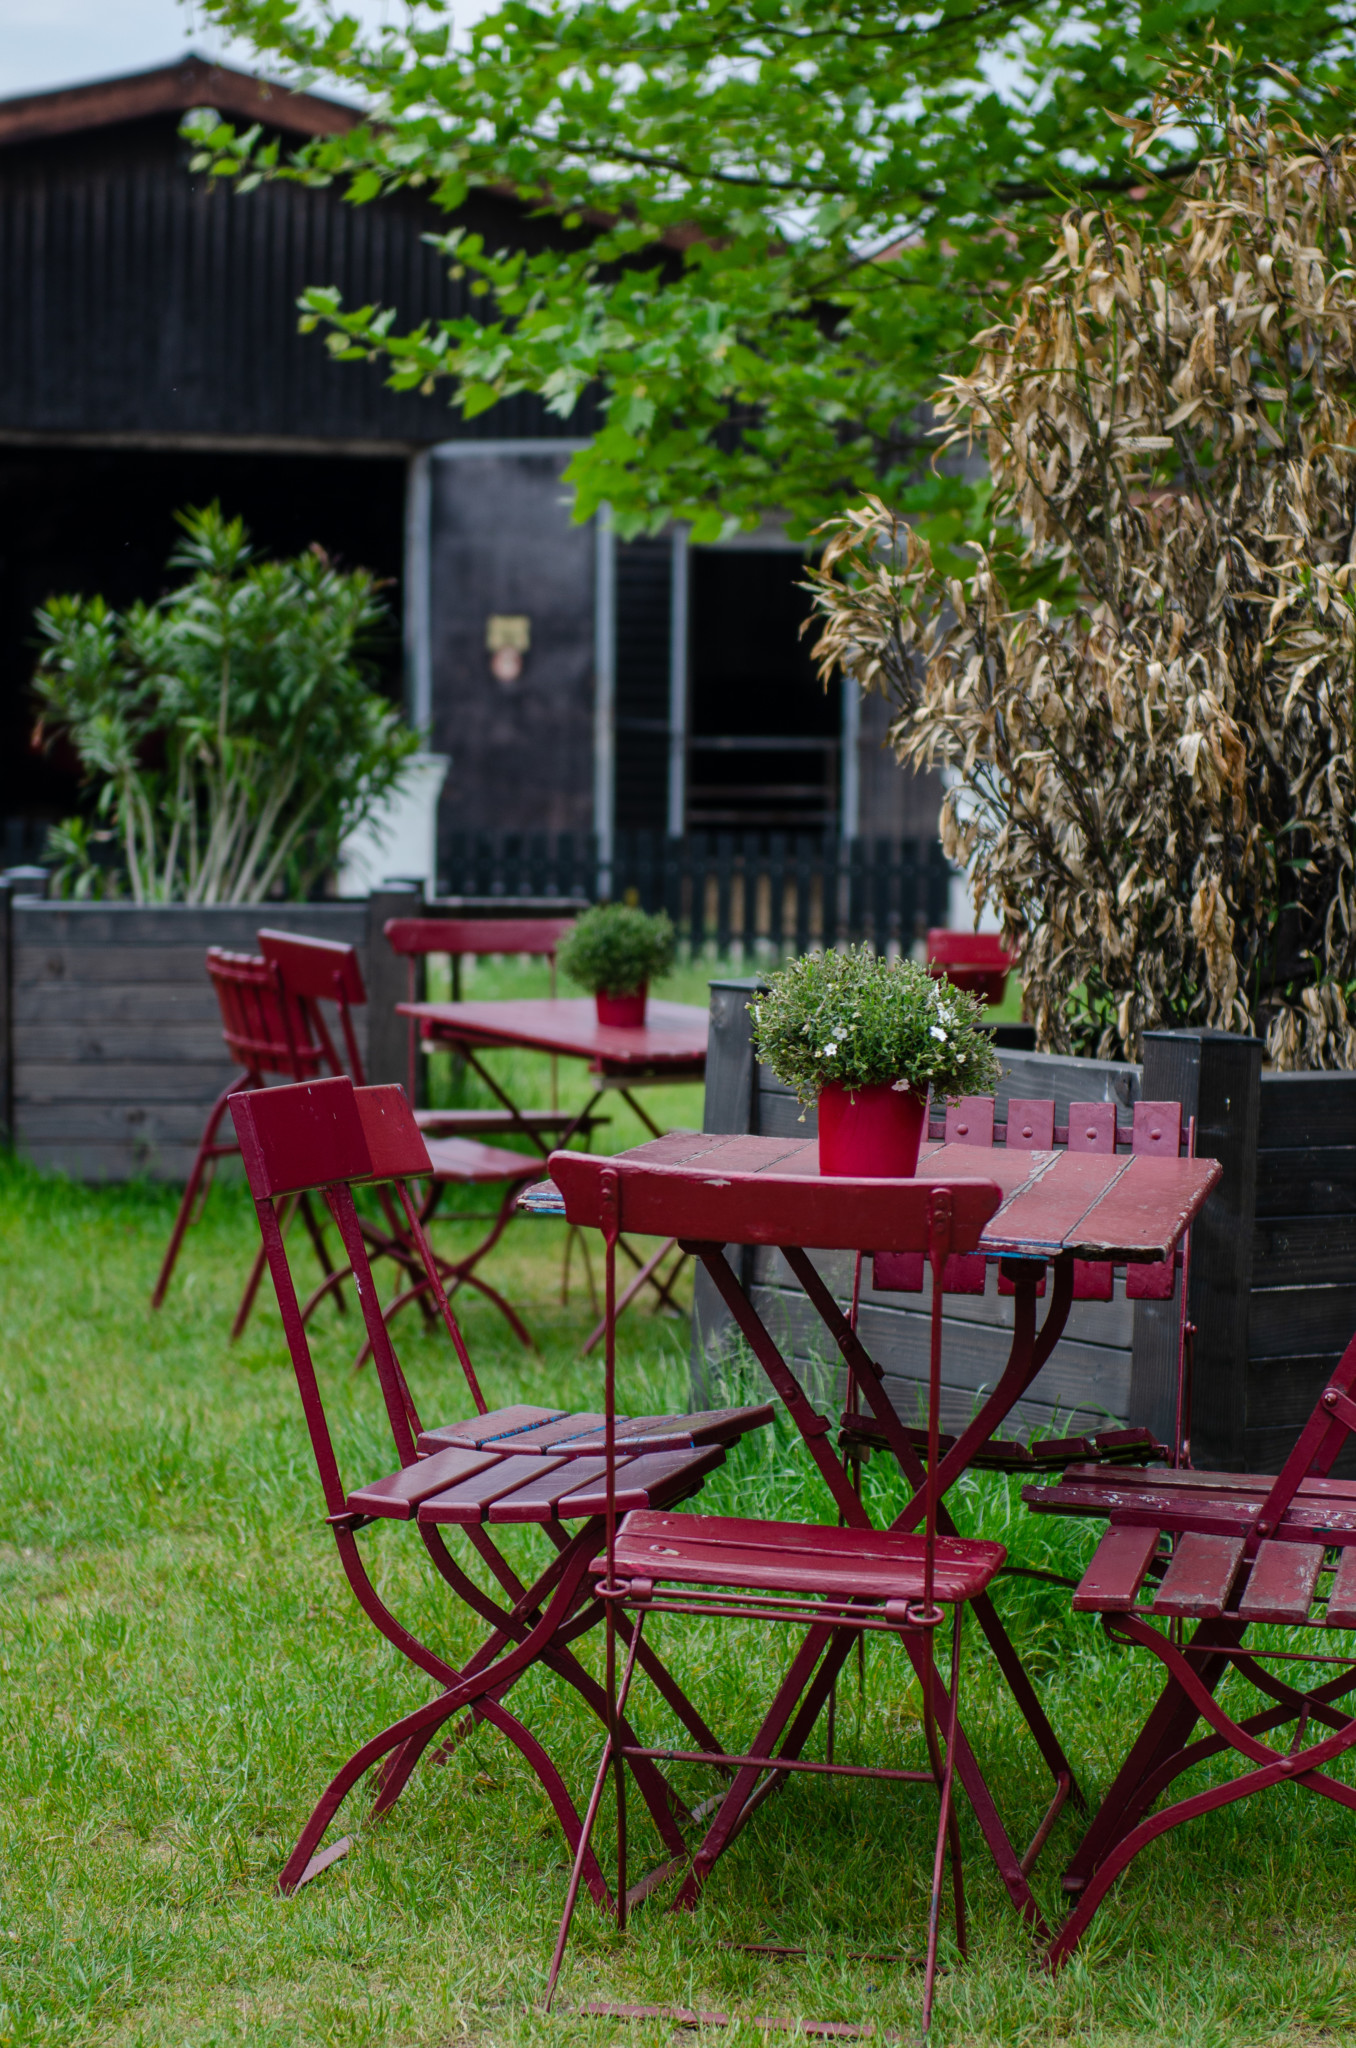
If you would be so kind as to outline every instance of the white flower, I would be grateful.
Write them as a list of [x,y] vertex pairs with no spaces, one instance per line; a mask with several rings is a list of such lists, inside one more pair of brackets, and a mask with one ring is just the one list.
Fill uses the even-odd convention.
[[930,1035],[935,1039],[945,1043],[947,1036],[946,1031],[936,1026],[930,1027]]
[[829,1043],[822,1048],[821,1056],[826,1057],[830,1057],[836,1055],[839,1049],[837,1043]]

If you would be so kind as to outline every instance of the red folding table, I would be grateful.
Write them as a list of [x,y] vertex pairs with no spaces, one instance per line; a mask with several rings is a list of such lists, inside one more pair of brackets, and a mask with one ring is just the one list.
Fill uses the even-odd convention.
[[[609,1026],[598,1023],[594,998],[549,998],[541,999],[405,1003],[396,1006],[398,1013],[414,1020],[423,1037],[456,1050],[513,1118],[522,1117],[521,1132],[543,1156],[548,1149],[499,1079],[484,1064],[480,1055],[491,1049],[518,1048],[584,1060],[595,1083],[588,1101],[556,1142],[562,1149],[587,1122],[605,1092],[618,1092],[646,1128],[659,1137],[659,1129],[632,1092],[643,1086],[704,1081],[709,1017],[706,1008],[650,999],[644,1026]],[[664,1276],[661,1267],[674,1243],[668,1234],[656,1252],[643,1259],[624,1241],[621,1248],[637,1269],[618,1306],[622,1312],[647,1284],[656,1288],[660,1307],[675,1308],[672,1291],[682,1259]],[[586,1354],[603,1336],[600,1323],[582,1348]]]
[[[863,1399],[915,1492],[892,1527],[917,1528],[926,1509],[926,1471],[918,1442],[892,1405],[885,1378],[803,1247],[825,1241],[825,1189],[815,1140],[674,1133],[609,1159],[574,1152],[552,1155],[553,1181],[519,1198],[524,1207],[597,1227],[603,1171],[618,1172],[629,1228],[673,1237],[702,1263],[795,1424],[847,1528],[870,1527],[869,1515],[833,1442],[830,1418],[818,1412],[725,1257],[728,1244],[777,1245],[844,1359],[858,1399]],[[1147,1265],[1168,1260],[1222,1173],[1209,1159],[997,1149],[983,1156],[984,1177],[998,1184],[1004,1199],[979,1240],[984,1256],[999,1261],[1014,1293],[1013,1341],[1008,1363],[974,1417],[939,1457],[938,1482],[943,1494],[982,1452],[1045,1364],[1063,1331],[1073,1296],[1075,1259]],[[1025,1855],[1017,1854],[963,1730],[958,1731],[956,1768],[1013,1903],[1035,1930],[1046,1932],[1027,1878],[1060,1808],[1075,1788],[1073,1773],[992,1602],[984,1594],[972,1604],[980,1625],[1055,1783],[1054,1796]],[[798,1673],[818,1664],[813,1680],[796,1684],[778,1728],[763,1735],[780,1759],[798,1757],[826,1703],[854,1638],[828,1623],[813,1625],[794,1663]],[[688,1898],[777,1780],[753,1767],[738,1772],[694,1858]],[[920,1174],[939,1180],[973,1177],[977,1153],[965,1144],[931,1144],[920,1159]],[[882,1244],[897,1182],[853,1183],[879,1190]],[[1048,1264],[1054,1274],[1044,1323],[1037,1328],[1037,1298]],[[853,1228],[870,1251],[871,1224],[859,1216]]]

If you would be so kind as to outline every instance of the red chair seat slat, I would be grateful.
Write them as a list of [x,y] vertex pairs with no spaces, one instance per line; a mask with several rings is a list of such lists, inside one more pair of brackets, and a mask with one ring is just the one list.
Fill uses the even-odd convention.
[[[646,1453],[626,1462],[617,1461],[615,1484],[615,1507],[619,1513],[659,1508],[683,1499],[696,1490],[704,1474],[724,1462],[724,1448],[718,1444],[686,1450]],[[580,1484],[577,1476],[574,1491],[561,1499],[559,1512],[561,1521],[605,1514],[607,1505],[605,1460],[599,1460],[599,1475]]]
[[566,1412],[519,1403],[448,1425],[443,1425],[419,1435],[418,1447],[421,1452],[436,1451],[448,1446],[476,1448],[542,1424],[563,1419]]
[[[617,1420],[617,1441],[624,1441],[633,1453],[697,1447],[712,1443],[730,1444],[752,1429],[763,1427],[772,1420],[772,1404],[759,1404],[740,1408],[702,1411],[680,1416]],[[571,1451],[598,1451],[604,1446],[604,1432],[600,1427],[570,1444]]]
[[597,1412],[567,1414],[514,1435],[507,1445],[515,1455],[569,1455],[574,1446],[572,1440],[586,1434],[603,1422],[604,1417]]
[[1238,1613],[1249,1621],[1299,1625],[1308,1618],[1324,1556],[1323,1545],[1264,1541],[1259,1547],[1247,1585],[1238,1603]]
[[1329,1594],[1326,1612],[1327,1626],[1338,1628],[1356,1628],[1356,1546],[1341,1552]]
[[439,1138],[428,1139],[428,1150],[434,1178],[447,1180],[459,1184],[485,1184],[539,1178],[541,1173],[541,1159],[499,1147],[492,1147],[472,1138],[457,1137]]
[[394,1474],[356,1490],[347,1497],[346,1508],[351,1513],[410,1520],[423,1500],[462,1479],[470,1477],[498,1461],[495,1452],[479,1452],[458,1448],[445,1449]]
[[[853,1599],[913,1600],[921,1596],[925,1542],[919,1534],[865,1529],[834,1529],[768,1521],[735,1521],[724,1517],[639,1513],[629,1515],[616,1544],[617,1571],[641,1579]],[[987,1587],[1006,1559],[1006,1550],[998,1543],[937,1537],[935,1595],[944,1604],[973,1599]]]
[[464,1525],[478,1524],[486,1520],[492,1503],[520,1487],[536,1483],[548,1471],[557,1469],[559,1462],[526,1455],[507,1455],[496,1460],[491,1466],[468,1477],[453,1487],[435,1494],[421,1503],[417,1519],[422,1523]]
[[[1260,1493],[1199,1484],[1203,1474],[1187,1473],[1181,1476],[1199,1483],[1174,1488],[1167,1473],[1151,1471],[1142,1475],[1127,1468],[1101,1474],[1100,1485],[1071,1479],[1070,1473],[1052,1485],[1023,1488],[1023,1501],[1038,1511],[1117,1517],[1121,1523],[1222,1536],[1247,1535],[1255,1523],[1261,1499]],[[1281,1540],[1301,1542],[1323,1541],[1342,1547],[1356,1542],[1356,1499],[1345,1499],[1303,1484],[1286,1511],[1276,1533]],[[1137,1485],[1140,1477],[1163,1484]]]
[[1110,1612],[1127,1611],[1132,1608],[1158,1548],[1159,1532],[1154,1528],[1114,1527],[1103,1536],[1072,1598],[1071,1604],[1074,1612]]
[[1218,1616],[1228,1598],[1243,1561],[1244,1538],[1194,1533],[1183,1534],[1151,1608],[1155,1614],[1192,1618]]
[[505,1134],[525,1129],[545,1135],[568,1131],[573,1134],[590,1131],[611,1121],[607,1118],[594,1116],[581,1119],[576,1113],[549,1109],[530,1109],[512,1112],[504,1108],[458,1109],[419,1109],[414,1112],[417,1126],[429,1137],[436,1137],[444,1127],[453,1135],[476,1137],[482,1134]]

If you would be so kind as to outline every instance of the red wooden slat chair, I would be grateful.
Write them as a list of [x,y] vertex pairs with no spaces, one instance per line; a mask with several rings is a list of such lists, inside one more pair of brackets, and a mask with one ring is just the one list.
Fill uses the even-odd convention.
[[[212,1105],[201,1135],[151,1301],[153,1310],[162,1306],[187,1229],[200,1216],[218,1159],[239,1152],[236,1144],[219,1136],[231,1094],[264,1087],[270,1078],[295,1082],[344,1071],[316,1004],[285,992],[274,963],[267,958],[213,947],[206,952],[206,969],[218,999],[224,1043],[240,1070]],[[312,1205],[303,1197],[300,1202],[301,1214],[326,1275],[334,1272]],[[233,1341],[246,1325],[263,1266],[256,1260],[232,1325]],[[334,948],[336,952],[352,955],[352,948]],[[287,1203],[284,1220],[296,1205]]]
[[[985,1151],[1002,1142],[1008,1149],[1045,1150],[1064,1145],[1072,1152],[1112,1154],[1119,1146],[1139,1155],[1190,1153],[1194,1145],[1194,1129],[1183,1125],[1179,1103],[1140,1102],[1134,1106],[1131,1125],[1118,1127],[1114,1103],[1072,1103],[1066,1125],[1057,1124],[1055,1100],[1010,1098],[1005,1123],[996,1122],[993,1097],[957,1099],[929,1124],[929,1138]],[[1170,1454],[1148,1429],[1132,1428],[1023,1443],[993,1440],[974,1456],[975,1465],[1005,1471],[1052,1469],[1093,1458],[1117,1464],[1151,1461]],[[1126,1267],[1126,1299],[1171,1300],[1177,1271],[1189,1269],[1189,1239],[1175,1262]],[[872,1263],[876,1291],[918,1293],[924,1288],[924,1261],[922,1255],[878,1254]],[[848,1454],[886,1446],[875,1417],[860,1411],[855,1384],[850,1379],[840,1441]],[[989,1265],[982,1254],[948,1258],[941,1287],[944,1294],[983,1294]],[[1114,1297],[1114,1272],[1111,1263],[1075,1261],[1073,1299],[1108,1301]],[[1189,1360],[1190,1326],[1182,1322],[1183,1360]],[[915,1427],[909,1433],[915,1448],[922,1449],[923,1433]],[[1013,1282],[1000,1276],[999,1293],[1012,1293]],[[955,1440],[943,1437],[944,1454]]]
[[[477,1271],[511,1220],[517,1193],[540,1170],[536,1160],[468,1135],[433,1138],[429,1145],[430,1172],[420,1220],[425,1227],[433,1218],[444,1190],[451,1186],[497,1188],[500,1194],[498,1208],[489,1215],[490,1230],[468,1253],[457,1259],[437,1258],[439,1278],[449,1294],[469,1285],[493,1304],[526,1348],[533,1348],[530,1333],[509,1301]],[[284,996],[305,1014],[319,1043],[325,1047],[330,1072],[341,1072],[319,1003],[328,998],[337,1009],[351,1077],[359,1087],[366,1081],[351,1011],[368,1000],[355,948],[312,938],[261,930],[260,950],[273,968]],[[393,1258],[406,1281],[386,1308],[387,1321],[413,1301],[430,1312],[430,1281],[416,1250],[395,1211],[385,1204],[384,1227],[365,1222],[369,1251]],[[305,1305],[302,1315],[307,1318],[327,1295],[339,1292],[345,1272],[328,1272]],[[365,1342],[356,1363],[365,1363],[371,1346]]]
[[[452,963],[453,1000],[460,1000],[460,972],[463,959],[501,955],[524,955],[548,961],[552,998],[557,992],[556,956],[561,943],[573,928],[574,919],[464,919],[410,918],[388,920],[383,931],[393,950],[407,961],[408,1001],[417,1001],[420,963],[431,955],[447,955]],[[540,1157],[548,1156],[552,1143],[580,1131],[586,1134],[606,1119],[591,1117],[581,1121],[555,1104],[554,1066],[551,1108],[520,1109],[471,1052],[466,1060],[502,1106],[497,1109],[417,1110],[420,1128],[427,1132],[477,1136],[515,1132],[526,1138]],[[416,1020],[409,1019],[407,1091],[410,1101],[417,1101],[418,1059],[421,1040]]]
[[994,1007],[1002,1003],[1013,962],[999,935],[935,928],[927,932],[926,957],[928,969],[938,978],[945,978],[958,988],[977,995],[987,1006]]
[[[418,1000],[420,964],[430,955],[448,955],[452,968],[452,1000],[460,1000],[462,960],[500,955],[521,955],[547,960],[552,998],[557,994],[557,952],[574,925],[574,918],[502,919],[409,918],[388,920],[383,931],[393,950],[407,961],[408,1001]],[[595,1114],[562,1111],[558,1105],[557,1059],[551,1055],[551,1107],[520,1108],[473,1049],[465,1048],[463,1058],[501,1105],[497,1108],[418,1109],[419,1127],[430,1135],[473,1138],[518,1133],[544,1158],[555,1144],[564,1144],[579,1136],[588,1141],[593,1131],[610,1120]],[[662,1254],[643,1262],[627,1249],[639,1269],[627,1300],[648,1283],[657,1286],[661,1305],[676,1309],[671,1292],[677,1268],[664,1280],[654,1279]],[[407,1091],[411,1101],[417,1101],[419,1046],[430,1043],[413,1018],[408,1022]],[[562,1268],[561,1301],[568,1300],[570,1260],[576,1233],[568,1233]],[[600,1328],[586,1340],[580,1355],[586,1355],[600,1339]],[[585,1273],[591,1300],[597,1301],[584,1247]]]
[[[839,1528],[631,1509],[620,1479],[615,1423],[616,1246],[627,1220],[627,1180],[615,1165],[602,1165],[598,1183],[599,1218],[606,1250],[605,1453],[606,1543],[592,1567],[606,1611],[608,1733],[576,1855],[548,1984],[548,2008],[559,1976],[602,1793],[610,1773],[616,1795],[619,1923],[624,1926],[627,1906],[626,1768],[667,1760],[704,1761],[735,1772],[716,1819],[690,1867],[676,1905],[694,1906],[712,1864],[749,1814],[779,1772],[794,1770],[932,1784],[939,1796],[923,1989],[923,2026],[930,2024],[944,1878],[950,1861],[958,1944],[965,1948],[964,1901],[953,1783],[956,1762],[962,1613],[988,1586],[1005,1560],[1002,1545],[940,1534],[938,1489],[926,1484],[921,1532],[873,1529],[860,1504],[845,1496],[850,1525]],[[754,1741],[737,1753],[708,1742],[688,1751],[637,1744],[623,1722],[645,1621],[651,1613],[698,1616],[705,1622],[762,1620],[808,1631]],[[896,1633],[920,1681],[928,1768],[911,1770],[806,1762],[790,1741],[777,1750],[799,1706],[803,1714],[828,1644],[846,1630]],[[980,1179],[947,1183],[920,1180],[899,1185],[893,1217],[896,1247],[917,1246],[939,1280],[948,1257],[971,1252],[1002,1198],[996,1184]],[[936,1286],[931,1319],[927,1444],[932,1472],[938,1467],[943,1292]],[[767,1203],[790,1199],[802,1212],[815,1184],[767,1174],[748,1198],[765,1218]],[[949,1633],[945,1679],[934,1660],[934,1635]],[[568,1162],[578,1155],[557,1154],[551,1169],[563,1186]],[[668,1864],[635,1889],[642,1895],[675,1865]],[[827,1196],[841,1202],[845,1183],[837,1182]],[[694,1209],[693,1231],[710,1220]]]
[[[1356,1342],[1354,1337],[1325,1387],[1279,1476],[1155,1468],[1113,1474],[1096,1465],[1074,1465],[1051,1485],[1023,1489],[1032,1510],[1108,1518],[1109,1526],[1072,1598],[1074,1611],[1099,1614],[1112,1641],[1145,1649],[1166,1669],[1165,1687],[1063,1878],[1078,1902],[1048,1952],[1055,1969],[1073,1954],[1112,1883],[1150,1841],[1202,1814],[1288,1781],[1356,1810],[1356,1790],[1330,1776],[1331,1767],[1356,1745],[1356,1714],[1347,1700],[1356,1687],[1356,1652],[1330,1640],[1328,1632],[1356,1630],[1356,1482],[1328,1477],[1356,1422]],[[1242,1773],[1153,1812],[1159,1797],[1191,1766],[1232,1751],[1244,1763]],[[1252,1713],[1227,1712],[1215,1695],[1230,1672],[1252,1684],[1261,1701]],[[1259,1642],[1250,1633],[1265,1623],[1310,1632],[1308,1648]],[[1273,1730],[1294,1726],[1288,1747],[1280,1750],[1262,1739]],[[1284,1676],[1303,1677],[1309,1665],[1317,1681],[1307,1690]]]
[[[540,1660],[606,1719],[607,1701],[570,1646],[602,1617],[587,1569],[604,1539],[602,1415],[521,1404],[489,1412],[423,1230],[409,1183],[429,1177],[429,1155],[398,1087],[355,1089],[342,1078],[236,1094],[230,1102],[339,1558],[355,1597],[377,1631],[438,1686],[437,1697],[364,1743],[325,1789],[280,1875],[281,1890],[295,1890],[348,1850],[349,1838],[321,1847],[330,1822],[353,1786],[377,1765],[373,1817],[391,1808],[433,1736],[453,1722],[452,1741],[483,1719],[514,1743],[535,1771],[575,1851],[583,1842],[579,1819],[558,1771],[540,1742],[503,1704],[511,1685]],[[280,1205],[307,1192],[322,1195],[351,1262],[390,1432],[393,1469],[352,1488],[342,1479],[280,1224]],[[425,1430],[378,1305],[353,1189],[375,1180],[399,1206],[462,1372],[461,1416]],[[767,1407],[618,1420],[614,1431],[626,1448],[607,1468],[617,1501],[662,1510],[689,1498],[739,1435],[770,1420]],[[357,1536],[368,1526],[412,1522],[441,1581],[490,1631],[478,1650],[459,1668],[422,1641],[393,1614],[373,1583]],[[653,1764],[637,1782],[664,1840],[681,1851],[680,1821],[693,1819]],[[549,1552],[541,1574],[526,1586],[497,1541],[502,1528],[540,1526]],[[705,1723],[648,1645],[635,1644],[637,1659],[698,1741],[710,1737]],[[444,1532],[461,1533],[494,1578],[500,1597],[485,1593],[452,1554]],[[580,1869],[600,1905],[611,1906],[607,1884],[585,1844]]]

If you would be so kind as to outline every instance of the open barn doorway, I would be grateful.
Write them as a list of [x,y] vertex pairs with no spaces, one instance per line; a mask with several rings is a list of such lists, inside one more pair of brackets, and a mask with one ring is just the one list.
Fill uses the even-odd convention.
[[838,829],[841,788],[841,689],[820,684],[810,655],[814,631],[801,635],[810,611],[802,555],[786,547],[732,546],[691,550],[689,616],[689,694],[686,813],[688,829],[830,833]]
[[178,537],[175,510],[218,500],[226,513],[243,517],[260,554],[289,555],[317,542],[344,567],[366,567],[384,581],[391,627],[372,651],[380,685],[398,700],[401,675],[400,627],[406,462],[400,455],[358,456],[28,445],[0,449],[0,857],[5,865],[37,855],[47,824],[73,812],[79,797],[79,777],[68,753],[35,747],[31,678],[38,652],[33,610],[53,593],[101,594],[115,607],[158,596],[175,578],[165,567]]

